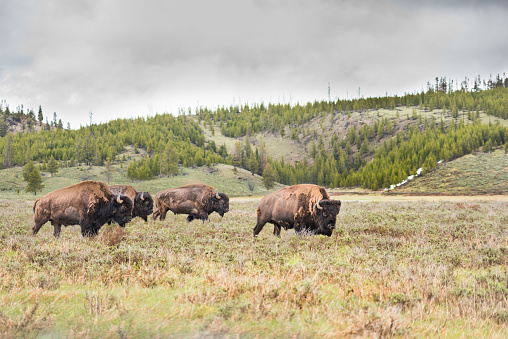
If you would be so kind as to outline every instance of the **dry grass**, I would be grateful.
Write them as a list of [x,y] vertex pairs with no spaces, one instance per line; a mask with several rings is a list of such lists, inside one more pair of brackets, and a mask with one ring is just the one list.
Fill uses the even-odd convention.
[[395,194],[399,193],[408,194],[444,194],[477,195],[482,194],[491,195],[495,194],[500,195],[508,193],[508,156],[504,150],[499,149],[491,153],[479,153],[467,155],[439,166],[435,170],[424,176],[412,181],[405,185],[390,192],[390,194]]
[[232,199],[230,212],[222,219],[214,213],[208,223],[197,221],[188,224],[183,216],[169,216],[165,222],[144,222],[138,219],[123,229],[115,225],[104,227],[96,239],[83,239],[76,227],[63,229],[61,239],[53,239],[51,226],[46,224],[35,238],[27,234],[31,225],[31,203],[23,200],[0,200],[0,305],[6,305],[0,312],[0,337],[31,337],[37,335],[60,337],[327,337],[506,337],[508,320],[508,230],[508,203],[504,201],[426,201],[345,201],[333,237],[298,237],[291,231],[282,232],[281,240],[273,236],[268,224],[255,241],[252,237],[257,199]]

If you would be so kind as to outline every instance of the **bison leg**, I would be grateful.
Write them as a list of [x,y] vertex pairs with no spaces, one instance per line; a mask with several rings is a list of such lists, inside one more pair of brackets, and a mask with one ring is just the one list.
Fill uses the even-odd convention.
[[281,226],[279,224],[275,223],[274,224],[274,229],[273,234],[278,237],[280,237],[281,230]]
[[160,213],[160,219],[161,221],[165,220],[167,212],[168,212],[168,209],[166,208],[161,208]]
[[61,224],[58,223],[54,221],[51,221],[51,223],[54,229],[54,231],[53,235],[58,238],[60,236],[61,228]]
[[156,220],[159,216],[160,218],[160,213],[158,209],[157,212],[156,210],[153,214],[153,220]]
[[91,224],[83,224],[85,225],[80,225],[81,227],[81,232],[83,237],[91,237],[97,235],[98,231],[100,227],[96,227],[95,225]]

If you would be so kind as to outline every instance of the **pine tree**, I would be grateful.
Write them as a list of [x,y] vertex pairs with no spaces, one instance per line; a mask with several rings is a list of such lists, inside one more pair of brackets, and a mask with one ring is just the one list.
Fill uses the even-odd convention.
[[270,163],[267,163],[264,169],[263,174],[263,183],[267,189],[270,189],[274,187],[276,179],[276,176]]
[[133,160],[129,165],[127,169],[127,177],[133,181],[136,179],[137,179],[137,166],[136,161],[134,158]]
[[8,168],[14,165],[14,154],[12,144],[12,139],[11,134],[8,134],[6,138],[6,143],[4,149],[4,167]]
[[111,176],[114,170],[113,165],[112,167],[112,163],[109,158],[108,157],[105,163],[106,175],[107,182],[109,186]]
[[160,158],[160,174],[165,174],[169,175],[174,176],[178,174],[178,168],[177,164],[179,159],[173,144],[169,143],[166,147]]
[[38,117],[39,125],[42,126],[42,124],[44,117],[43,115],[41,106],[39,106],[38,115]]
[[29,161],[23,168],[23,175],[24,181],[28,182],[26,189],[27,192],[33,192],[36,196],[37,191],[41,191],[44,187],[42,183],[42,178],[38,167],[34,166],[33,162]]
[[53,177],[53,174],[57,173],[59,168],[58,163],[54,158],[55,157],[51,156],[50,160],[47,165],[46,167],[48,172],[52,175],[50,176]]
[[4,137],[7,133],[7,127],[4,121],[4,120],[3,116],[0,116],[0,137]]

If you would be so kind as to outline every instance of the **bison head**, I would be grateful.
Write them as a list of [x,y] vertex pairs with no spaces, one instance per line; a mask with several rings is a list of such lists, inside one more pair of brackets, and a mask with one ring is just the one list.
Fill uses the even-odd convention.
[[146,223],[147,219],[147,216],[153,213],[153,209],[154,201],[151,195],[147,192],[137,192],[135,197],[134,206],[132,217],[140,216]]
[[226,194],[222,193],[215,193],[213,197],[212,198],[213,211],[215,211],[223,217],[225,213],[229,211],[229,198]]
[[317,221],[319,228],[315,233],[331,236],[336,224],[336,218],[340,210],[341,204],[340,200],[323,199],[318,202],[315,207]]
[[125,227],[125,224],[131,221],[132,218],[133,204],[132,200],[127,196],[119,194],[112,199],[111,204],[111,211],[113,216],[112,219],[116,222],[122,227]]

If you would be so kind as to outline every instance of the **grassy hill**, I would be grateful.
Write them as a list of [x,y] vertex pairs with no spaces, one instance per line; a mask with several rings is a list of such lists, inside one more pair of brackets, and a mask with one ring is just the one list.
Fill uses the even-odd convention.
[[470,154],[446,163],[441,164],[434,170],[426,175],[419,177],[405,185],[390,192],[389,194],[446,194],[469,195],[489,194],[500,195],[508,193],[508,155],[502,150],[497,150],[491,153],[482,153]]
[[[0,168],[11,168],[23,165],[30,161],[48,163],[53,157],[63,166],[78,166],[79,172],[69,174],[72,181],[99,178],[102,174],[100,169],[95,170],[87,165],[102,166],[110,161],[118,168],[118,173],[112,175],[111,181],[126,181],[124,166],[128,168],[128,178],[136,180],[147,180],[159,178],[160,174],[172,174],[178,163],[182,174],[188,174],[205,165],[201,172],[222,175],[221,171],[208,169],[215,164],[233,165],[261,176],[267,162],[271,165],[278,182],[285,184],[312,183],[333,188],[359,186],[376,190],[398,183],[421,167],[434,168],[438,159],[452,160],[472,152],[486,151],[508,142],[508,106],[508,90],[504,87],[475,92],[436,90],[429,88],[426,93],[408,94],[403,97],[385,97],[308,103],[304,105],[247,105],[240,107],[218,108],[214,111],[199,109],[195,116],[185,115],[157,114],[153,117],[113,120],[105,124],[92,125],[77,130],[63,129],[59,123],[48,130],[11,134],[0,138]],[[6,175],[5,190],[19,190],[20,186],[19,177]],[[171,182],[203,181],[199,178],[186,180],[185,176],[172,178]],[[159,182],[149,183],[140,182],[136,184],[158,188]],[[245,188],[235,189],[228,187],[237,194],[245,194]],[[230,178],[226,175],[221,184],[228,186]],[[20,111],[15,117],[24,117]],[[256,191],[251,187],[247,193]]]
[[[204,183],[210,185],[220,192],[224,192],[229,196],[263,195],[268,192],[262,182],[262,177],[243,169],[235,169],[232,165],[216,164],[218,165],[192,168],[180,168],[182,174],[172,177],[164,177],[146,181],[130,181],[126,175],[126,166],[115,165],[114,170],[111,174],[109,184],[125,184],[132,185],[137,191],[147,191],[154,195],[161,190],[192,183]],[[107,182],[107,174],[104,166],[79,166],[75,167],[60,168],[53,178],[48,173],[42,172],[44,188],[41,194],[37,193],[37,198],[54,190],[86,180],[97,180]],[[34,194],[25,192],[26,183],[22,179],[22,167],[8,168],[0,171],[0,198],[10,198],[35,199]],[[277,184],[273,190],[280,189],[283,185]],[[250,191],[249,184],[254,187]]]
[[[373,125],[376,121],[386,118],[394,124],[394,134],[400,131],[407,131],[409,127],[418,125],[420,117],[424,119],[439,121],[443,119],[445,127],[456,122],[449,111],[437,110],[431,111],[414,106],[412,107],[398,107],[394,109],[374,109],[358,112],[352,112],[348,115],[334,112],[332,120],[330,115],[315,117],[298,127],[303,132],[298,134],[298,140],[291,139],[291,126],[287,125],[283,137],[278,133],[263,132],[254,134],[249,140],[254,147],[263,147],[267,155],[274,159],[284,158],[286,162],[293,163],[301,160],[305,157],[312,161],[309,155],[311,141],[318,141],[319,136],[323,137],[325,146],[329,146],[333,135],[337,135],[339,140],[347,136],[348,129],[353,127],[358,131],[363,124]],[[229,154],[235,154],[235,145],[238,141],[243,145],[246,137],[231,138],[223,135],[218,125],[214,125],[214,134],[204,120],[199,124],[203,130],[206,140],[213,141],[218,145],[225,144]],[[495,124],[499,122],[502,126],[508,127],[508,120],[488,115],[484,112],[479,112],[481,122]],[[373,140],[370,145],[372,150],[390,139],[391,135],[387,135],[380,139]],[[459,116],[467,116],[467,111],[459,111]],[[366,160],[371,159],[371,154],[363,155]],[[412,115],[416,111],[416,118]]]

